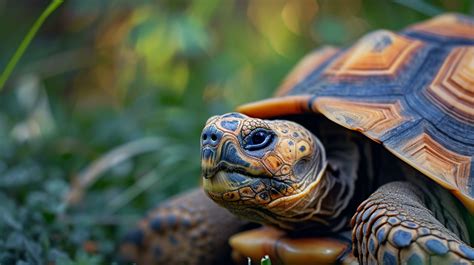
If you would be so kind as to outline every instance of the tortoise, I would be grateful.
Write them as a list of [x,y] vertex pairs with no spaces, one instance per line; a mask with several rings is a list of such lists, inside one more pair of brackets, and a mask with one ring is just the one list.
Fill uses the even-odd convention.
[[[257,259],[268,253],[274,264],[322,264],[339,263],[350,264],[471,264],[474,260],[474,249],[470,247],[473,229],[474,195],[474,18],[459,14],[445,14],[411,26],[398,33],[380,30],[367,34],[350,47],[341,49],[328,46],[313,51],[303,59],[287,77],[272,98],[240,106],[236,112],[211,117],[204,127],[201,140],[202,188],[171,199],[154,210],[135,229],[126,235],[121,248],[123,255],[143,264],[165,263],[172,264],[229,264],[231,255],[235,262],[245,262],[246,257]],[[250,223],[264,224],[266,228],[258,228]],[[230,256],[228,239],[233,250]]]

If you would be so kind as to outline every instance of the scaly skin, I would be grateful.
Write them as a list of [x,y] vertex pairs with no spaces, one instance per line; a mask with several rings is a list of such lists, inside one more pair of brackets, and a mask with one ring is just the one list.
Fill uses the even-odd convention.
[[353,230],[353,247],[354,255],[358,256],[360,264],[471,264],[474,260],[474,251],[468,244],[469,240],[467,230],[458,209],[454,203],[452,195],[429,180],[422,185],[406,182],[392,182],[381,187],[364,202],[360,206],[352,220]]

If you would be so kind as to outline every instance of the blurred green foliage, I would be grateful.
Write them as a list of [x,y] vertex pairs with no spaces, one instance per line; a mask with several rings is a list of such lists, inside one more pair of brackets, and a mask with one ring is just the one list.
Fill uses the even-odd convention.
[[[68,0],[45,23],[15,70],[0,98],[0,220],[0,264],[44,264],[51,260],[61,264],[108,264],[117,259],[114,254],[121,235],[152,207],[165,198],[199,184],[199,136],[202,125],[209,116],[230,111],[238,104],[271,96],[274,89],[299,58],[312,49],[325,44],[345,46],[366,32],[378,28],[397,30],[409,24],[446,11],[474,14],[474,4],[468,0],[406,1],[314,0],[269,0],[239,1],[235,0],[165,1],[140,0],[130,1]],[[49,2],[45,0],[18,1],[0,0],[0,28],[1,44],[0,65],[4,67],[32,23]]]

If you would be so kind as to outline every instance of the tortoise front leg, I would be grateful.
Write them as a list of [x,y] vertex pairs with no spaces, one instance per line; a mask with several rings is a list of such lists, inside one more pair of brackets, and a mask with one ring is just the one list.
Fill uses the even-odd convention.
[[228,264],[230,260],[230,247],[227,242],[229,237],[242,229],[246,222],[239,220],[225,209],[218,206],[207,197],[201,189],[177,196],[161,204],[149,213],[147,218],[140,221],[137,227],[126,235],[120,249],[122,260],[143,265],[160,264],[184,264],[193,265]]
[[466,227],[452,196],[447,192],[433,183],[427,184],[425,189],[408,182],[392,182],[381,187],[364,202],[359,206],[357,212],[352,219],[353,230],[352,234],[354,255],[358,257],[360,264],[470,264],[474,259],[474,250],[468,245],[469,239]]
[[242,232],[232,236],[229,241],[233,251],[232,254],[235,264],[247,264],[247,258],[251,258],[254,264],[258,264],[261,258],[268,254],[272,263],[278,265],[296,265],[317,264],[321,265],[326,264],[339,264],[343,265],[358,264],[357,260],[351,253],[350,231],[341,232],[337,234],[322,236],[314,236],[308,231],[298,235],[291,235],[284,231],[275,228],[267,227],[263,227]]

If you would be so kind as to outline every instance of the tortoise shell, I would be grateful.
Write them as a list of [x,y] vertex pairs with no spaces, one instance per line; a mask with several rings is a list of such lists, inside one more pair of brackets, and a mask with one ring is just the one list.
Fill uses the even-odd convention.
[[474,18],[456,14],[447,14],[413,25],[398,33],[385,30],[380,30],[367,34],[352,46],[344,49],[326,47],[316,50],[305,57],[288,76],[276,93],[276,97],[262,101],[239,106],[238,111],[253,117],[268,118],[284,115],[307,113],[318,113],[349,129],[358,131],[375,141],[383,145],[392,153],[450,191],[473,213],[474,209],[474,28]]

